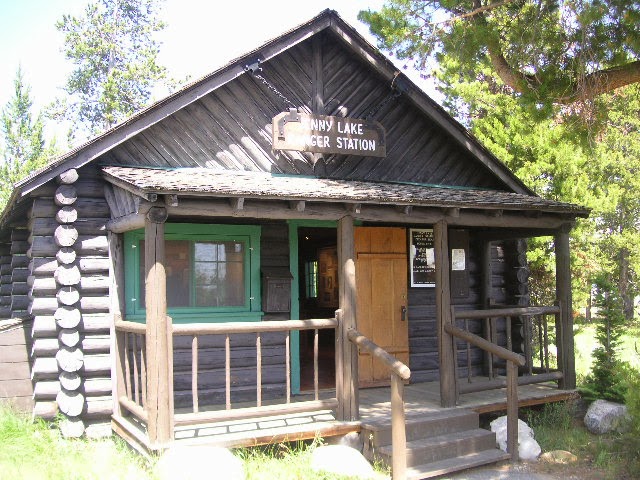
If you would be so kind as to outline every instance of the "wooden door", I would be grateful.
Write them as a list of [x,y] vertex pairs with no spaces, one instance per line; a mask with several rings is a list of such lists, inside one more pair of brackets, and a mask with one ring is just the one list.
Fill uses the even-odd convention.
[[[407,247],[406,230],[402,228],[378,227],[356,227],[355,232],[357,302],[357,329],[381,347],[408,365],[409,355],[408,341],[407,294]],[[388,370],[366,353],[359,353],[359,378],[361,387],[387,385],[390,379]]]

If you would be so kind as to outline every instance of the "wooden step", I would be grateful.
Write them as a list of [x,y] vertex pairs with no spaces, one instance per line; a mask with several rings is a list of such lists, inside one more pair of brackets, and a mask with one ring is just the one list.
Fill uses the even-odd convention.
[[[407,442],[407,466],[431,463],[450,458],[463,456],[487,450],[494,450],[496,446],[495,434],[487,430],[477,428],[470,430],[444,434],[433,437],[420,439]],[[387,445],[379,448],[377,452],[381,459],[391,464],[392,447]]]
[[[407,416],[405,420],[407,441],[417,440],[421,438],[432,437],[448,433],[453,433],[478,428],[479,422],[479,415],[472,410],[460,409],[451,409],[425,414]],[[368,446],[374,450],[382,446],[391,444],[391,421],[389,417],[379,420],[365,419],[362,423],[362,429],[369,444]]]
[[509,454],[494,448],[493,449],[458,457],[445,459],[430,463],[413,466],[407,469],[406,476],[406,480],[417,480],[435,477],[472,468],[504,461],[510,458]]

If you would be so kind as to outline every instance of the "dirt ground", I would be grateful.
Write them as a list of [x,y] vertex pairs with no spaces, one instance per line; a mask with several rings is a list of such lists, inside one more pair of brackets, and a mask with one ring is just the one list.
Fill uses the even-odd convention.
[[606,478],[605,472],[585,463],[578,462],[568,465],[552,464],[540,462],[523,462],[512,465],[508,461],[502,464],[470,470],[453,475],[449,477],[441,477],[441,480],[451,479],[452,480],[602,480]]

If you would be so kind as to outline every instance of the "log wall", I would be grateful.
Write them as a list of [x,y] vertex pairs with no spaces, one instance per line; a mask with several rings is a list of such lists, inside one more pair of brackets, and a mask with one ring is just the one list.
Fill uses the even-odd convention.
[[103,182],[94,166],[87,166],[78,171],[70,170],[32,193],[34,200],[29,217],[29,259],[27,283],[29,291],[29,312],[33,317],[32,377],[34,385],[35,415],[51,419],[58,411],[66,416],[61,426],[66,436],[93,435],[107,430],[104,426],[109,421],[112,409],[110,367],[109,265],[107,236],[105,226],[109,218],[109,211],[103,193]]
[[[435,381],[439,380],[439,366],[435,303],[435,288],[409,288],[409,339],[411,379],[413,383]],[[517,277],[517,270],[525,267],[519,263],[522,256],[517,247],[519,240],[492,243],[491,254],[492,286],[491,301],[500,304],[512,304],[519,300],[518,294],[520,290],[512,278]],[[465,298],[452,298],[452,304],[458,309],[473,309],[482,308],[481,289],[481,260],[480,242],[476,242],[471,234],[468,264],[469,272],[469,296]],[[471,350],[471,375],[482,375],[484,367],[484,354],[474,346]],[[458,376],[467,376],[467,357],[466,342],[457,342]],[[506,346],[506,327],[503,320],[497,320],[497,341],[501,346]],[[472,333],[483,335],[481,322],[469,322],[469,329]],[[521,301],[528,300],[528,296]]]
[[0,349],[2,353],[0,364],[0,401],[7,401],[19,411],[30,413],[33,407],[33,389],[30,377],[29,353],[31,346],[30,332],[31,322],[17,319],[10,320],[0,320]]

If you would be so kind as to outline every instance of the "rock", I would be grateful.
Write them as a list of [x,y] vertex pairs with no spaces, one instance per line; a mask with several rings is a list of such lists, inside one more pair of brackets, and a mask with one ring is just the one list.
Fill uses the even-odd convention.
[[244,480],[245,476],[242,462],[228,450],[222,447],[206,446],[179,446],[169,448],[161,457],[155,466],[159,480],[201,480],[215,478],[230,480]]
[[325,439],[326,443],[330,445],[341,445],[350,447],[362,452],[364,444],[361,434],[357,432],[351,432],[342,436],[333,436]]
[[[518,440],[519,446],[518,451],[520,459],[529,461],[536,460],[541,452],[541,448],[535,439],[533,430],[523,421],[518,418]],[[507,452],[507,417],[503,415],[490,423],[491,431],[496,434],[496,445],[503,451]]]
[[624,432],[630,427],[631,419],[628,413],[625,405],[615,403],[604,400],[596,400],[590,405],[584,418],[584,423],[586,427],[591,433],[598,434],[603,434],[613,432]]
[[530,437],[525,437],[520,439],[519,440],[519,446],[518,451],[520,460],[527,461],[533,461],[537,460],[541,453],[541,448],[538,443],[534,438]]
[[328,445],[316,448],[312,453],[311,462],[311,466],[312,470],[317,472],[322,471],[339,475],[369,479],[377,477],[372,467],[360,452],[353,448],[342,445]]
[[545,452],[539,457],[540,461],[548,463],[559,464],[568,464],[577,462],[577,456],[568,451],[560,450],[553,450],[555,451]]

